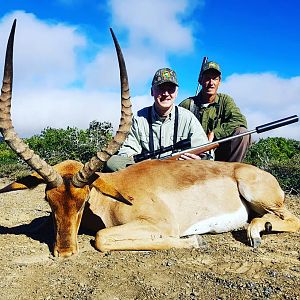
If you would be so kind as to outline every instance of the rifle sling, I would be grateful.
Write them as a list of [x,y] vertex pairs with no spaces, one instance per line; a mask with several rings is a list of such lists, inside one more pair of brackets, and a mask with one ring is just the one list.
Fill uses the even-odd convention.
[[[152,119],[152,112],[151,108],[153,107],[149,107],[148,110],[147,120],[149,125],[149,152],[153,152],[154,150],[154,140],[153,136]],[[179,107],[175,106],[175,117],[174,124],[173,141],[173,145],[177,142],[178,128],[178,123],[179,115],[178,108]]]
[[[200,113],[200,107],[198,103],[192,98],[191,97],[190,102],[189,109],[196,117],[199,121],[201,124],[202,120],[202,116]],[[216,128],[218,121],[218,120],[220,117],[222,102],[220,103],[216,103],[214,104],[216,109],[216,116],[213,121],[212,128],[207,128],[210,129],[212,131]]]

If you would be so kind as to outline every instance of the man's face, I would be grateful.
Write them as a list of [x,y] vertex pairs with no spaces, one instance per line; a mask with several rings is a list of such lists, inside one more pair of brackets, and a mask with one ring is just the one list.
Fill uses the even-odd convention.
[[151,94],[154,98],[155,103],[155,107],[160,110],[168,110],[173,104],[177,96],[178,92],[178,88],[175,84],[168,82],[167,83],[163,83],[159,85],[155,86],[153,86],[151,90]]
[[221,81],[221,78],[220,73],[215,70],[212,69],[205,71],[203,74],[201,82],[202,90],[205,93],[209,95],[214,95],[216,94]]

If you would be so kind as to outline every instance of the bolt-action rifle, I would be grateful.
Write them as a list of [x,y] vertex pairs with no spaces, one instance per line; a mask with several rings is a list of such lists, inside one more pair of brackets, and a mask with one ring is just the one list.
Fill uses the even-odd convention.
[[190,148],[191,144],[189,139],[182,140],[175,144],[167,147],[161,148],[152,152],[147,152],[140,154],[134,156],[134,161],[137,162],[148,159],[156,158],[156,156],[168,152],[172,151],[181,150],[179,152],[175,152],[167,156],[165,156],[161,159],[176,160],[184,153],[189,153],[199,155],[202,153],[209,151],[218,147],[222,143],[241,137],[255,133],[261,133],[294,123],[300,121],[297,115],[292,116],[288,117],[265,124],[256,127],[256,128],[237,135],[228,137],[212,142],[204,144],[198,147]]
[[197,95],[199,93],[200,89],[200,83],[202,79],[203,69],[204,64],[206,64],[208,60],[208,57],[203,57],[203,58],[199,74],[198,79],[198,83],[195,95]]

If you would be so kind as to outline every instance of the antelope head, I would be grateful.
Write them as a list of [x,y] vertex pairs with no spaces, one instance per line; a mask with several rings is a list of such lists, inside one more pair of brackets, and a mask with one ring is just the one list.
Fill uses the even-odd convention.
[[[0,190],[0,192],[6,192],[19,189],[31,188],[36,186],[41,183],[46,183],[46,198],[51,208],[54,222],[55,238],[54,248],[53,252],[55,256],[66,257],[70,256],[78,252],[77,235],[85,203],[88,199],[91,186],[93,181],[99,176],[95,174],[111,156],[117,152],[127,136],[131,125],[132,115],[128,79],[125,63],[119,44],[112,30],[111,31],[117,54],[120,72],[121,90],[121,115],[120,124],[115,136],[105,148],[97,153],[91,160],[84,165],[82,163],[68,160],[54,166],[51,166],[31,150],[28,146],[17,134],[12,124],[10,109],[11,105],[13,73],[13,49],[16,21],[15,19],[12,27],[7,45],[5,61],[3,81],[0,99],[0,130],[6,142],[19,157],[27,163],[35,172],[31,175],[17,181]],[[120,198],[119,201],[124,201],[128,204],[131,204]]]

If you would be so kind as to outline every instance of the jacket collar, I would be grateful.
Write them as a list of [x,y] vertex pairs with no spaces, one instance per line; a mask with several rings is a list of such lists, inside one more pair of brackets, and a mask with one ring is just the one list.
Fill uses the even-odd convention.
[[[198,95],[194,98],[194,100],[199,107],[207,106],[208,107],[211,106],[215,106],[219,105],[219,94],[217,93],[216,97],[213,103],[209,103],[208,105],[205,103],[204,103],[200,100],[202,100],[202,90],[201,90]],[[207,105],[203,105],[205,104],[206,104]]]

